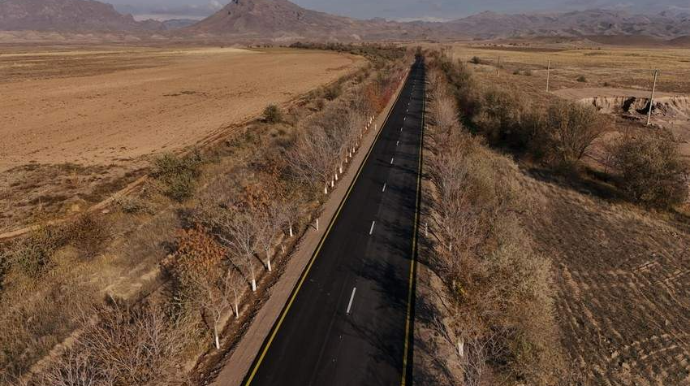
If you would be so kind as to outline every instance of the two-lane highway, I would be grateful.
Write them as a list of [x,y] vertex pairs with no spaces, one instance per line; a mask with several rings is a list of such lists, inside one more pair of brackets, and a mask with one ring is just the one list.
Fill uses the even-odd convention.
[[403,89],[333,224],[260,352],[244,382],[244,386],[293,385],[299,386],[316,385],[402,385],[410,378],[408,357],[410,350],[415,249],[421,157],[425,84],[423,63],[420,58],[414,65]]

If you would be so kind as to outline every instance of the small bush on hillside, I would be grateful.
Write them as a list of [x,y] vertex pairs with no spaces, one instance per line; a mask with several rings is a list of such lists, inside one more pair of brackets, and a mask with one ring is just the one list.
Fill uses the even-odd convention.
[[543,141],[548,148],[544,150],[551,155],[553,160],[562,166],[576,166],[594,141],[603,133],[603,122],[596,109],[590,106],[584,106],[573,102],[559,101],[551,105],[547,110],[544,131],[539,133],[546,136]]
[[520,75],[522,73],[520,69],[517,69],[513,71],[513,75]]
[[66,236],[71,244],[80,252],[81,257],[86,259],[94,257],[101,252],[110,234],[109,230],[102,217],[92,213],[86,213],[81,216],[73,223],[68,226],[66,230]]
[[335,83],[325,88],[323,93],[324,97],[325,98],[330,101],[332,101],[338,98],[342,93],[342,85],[339,83]]
[[492,88],[485,93],[481,104],[482,108],[482,113],[478,122],[485,134],[491,142],[496,143],[507,140],[511,140],[521,124],[523,116],[527,110],[522,98],[514,93],[494,88]]
[[470,62],[473,64],[478,65],[483,63],[481,59],[479,57],[475,56],[471,58]]
[[49,227],[45,226],[38,229],[33,232],[25,239],[18,243],[16,247],[9,253],[13,261],[20,269],[23,273],[32,278],[37,278],[47,271],[53,263],[52,258],[55,252],[67,243],[63,230],[57,227]]
[[577,80],[578,82],[585,83],[587,82],[587,80],[585,76],[582,75],[577,78]]
[[139,197],[124,196],[115,200],[116,206],[123,212],[129,214],[133,214],[144,213],[151,214],[152,210],[149,204],[143,199]]
[[690,174],[687,163],[683,161],[677,147],[670,135],[665,136],[664,135],[627,135],[616,144],[613,149],[613,157],[614,163],[620,173],[621,186],[631,199],[649,206],[667,209],[685,202],[688,198],[688,185]]
[[169,197],[180,202],[189,198],[193,195],[196,185],[196,181],[200,174],[200,168],[203,163],[200,154],[196,154],[180,157],[173,154],[165,154],[154,161],[155,170],[153,176],[163,183],[165,187],[164,193]]
[[265,108],[263,114],[265,122],[272,124],[279,123],[283,121],[283,114],[281,110],[277,105],[271,104]]

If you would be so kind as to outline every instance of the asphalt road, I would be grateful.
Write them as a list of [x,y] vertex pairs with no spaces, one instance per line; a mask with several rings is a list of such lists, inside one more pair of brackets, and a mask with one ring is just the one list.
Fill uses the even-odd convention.
[[403,367],[410,368],[411,364],[403,359],[410,351],[407,336],[411,294],[411,277],[418,196],[418,182],[423,119],[424,71],[422,63],[416,62],[397,102],[359,176],[296,295],[272,339],[267,340],[244,383],[251,386],[364,385],[402,385],[404,376],[411,380],[409,371],[404,372]]

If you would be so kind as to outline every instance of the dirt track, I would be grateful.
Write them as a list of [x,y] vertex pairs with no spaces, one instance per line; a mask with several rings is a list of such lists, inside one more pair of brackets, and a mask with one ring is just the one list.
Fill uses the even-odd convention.
[[[39,54],[0,58],[12,62],[11,68],[39,68],[29,79],[23,76],[19,81],[9,75],[0,85],[0,134],[4,139],[0,145],[0,172],[29,163],[104,165],[121,162],[163,150],[169,150],[190,145],[225,125],[239,122],[258,113],[269,103],[283,103],[298,95],[337,78],[349,70],[355,59],[334,53],[287,51],[260,52],[234,49],[205,49],[168,52],[153,51],[148,57],[145,52],[115,52]],[[136,69],[108,69],[98,74],[98,69],[88,65],[89,55],[105,58],[108,65],[137,57]],[[46,73],[40,69],[63,66],[66,61],[68,66],[76,62],[72,73]]]

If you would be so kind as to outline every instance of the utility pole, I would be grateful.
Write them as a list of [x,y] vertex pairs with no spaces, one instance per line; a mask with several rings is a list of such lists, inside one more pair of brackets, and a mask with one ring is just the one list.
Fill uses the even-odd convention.
[[655,70],[654,73],[654,78],[652,90],[649,105],[647,121],[647,126],[649,126],[651,122],[651,117],[653,106],[656,86],[659,73],[659,70]]
[[549,59],[547,67],[547,75],[546,90],[547,94],[550,90],[550,74],[551,66],[551,62]]

